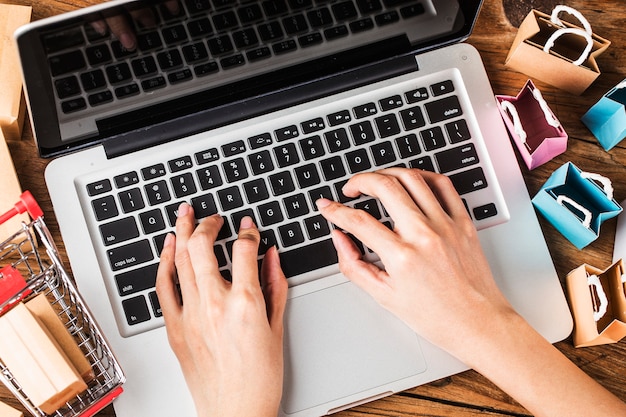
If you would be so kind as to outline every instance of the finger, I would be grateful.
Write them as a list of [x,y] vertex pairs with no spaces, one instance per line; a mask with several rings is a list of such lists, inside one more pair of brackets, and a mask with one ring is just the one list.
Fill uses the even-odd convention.
[[191,302],[191,295],[197,295],[197,289],[194,270],[188,251],[188,242],[195,228],[195,219],[192,207],[186,203],[181,203],[177,211],[176,230],[176,246],[175,263],[177,270],[182,295],[184,302]]
[[365,211],[351,208],[330,200],[324,199],[319,199],[316,203],[320,212],[327,220],[354,235],[366,245],[377,253],[382,257],[386,251],[385,249],[397,241],[397,235],[380,222]]
[[433,182],[442,181],[449,181],[444,175],[416,169],[393,168],[382,170],[386,175],[395,177],[413,200],[423,214],[428,218],[435,220],[447,215],[439,200],[431,187],[431,184],[425,179],[428,178]]
[[174,16],[177,16],[180,12],[180,5],[178,0],[169,0],[164,3],[169,12]]
[[125,49],[131,51],[135,50],[137,40],[134,32],[132,28],[131,24],[125,16],[117,16],[113,17],[106,18],[107,25],[108,25],[111,31],[117,38]]
[[381,303],[384,299],[384,295],[388,288],[387,284],[388,274],[372,263],[362,260],[361,254],[351,239],[341,231],[337,230],[333,230],[332,235],[333,243],[337,251],[340,269],[345,276]]
[[453,219],[470,217],[464,204],[449,178],[446,176],[430,172],[422,172],[424,179],[443,208]]
[[283,332],[283,321],[288,289],[287,281],[280,265],[280,261],[277,249],[274,245],[266,253],[262,263],[261,274],[261,279],[263,292],[266,304],[268,320],[273,331],[274,331],[282,336]]
[[[414,198],[410,195],[396,176],[386,174],[387,170],[358,174],[352,177],[343,187],[343,193],[348,196],[355,196],[361,194],[365,194],[379,199],[387,211],[395,222],[402,224],[417,214],[422,215]],[[425,183],[423,188],[427,189]]]
[[258,269],[258,251],[260,239],[260,234],[253,221],[250,217],[247,216],[242,218],[237,239],[234,243],[232,248],[233,256],[232,264],[233,288],[247,288],[251,285],[255,288],[260,288]]
[[157,19],[154,12],[151,8],[143,8],[137,10],[131,11],[131,15],[134,21],[138,23],[139,27],[143,29],[152,28],[156,27],[157,23]]
[[201,297],[207,295],[215,294],[216,285],[223,288],[226,284],[223,278],[219,272],[219,266],[214,247],[218,234],[224,223],[223,217],[216,215],[212,215],[202,220],[193,232],[189,239],[187,247],[197,286]]
[[175,238],[174,234],[170,233],[165,238],[157,272],[156,285],[156,291],[166,324],[167,326],[170,321],[173,325],[179,321],[176,318],[180,315],[181,307],[179,296],[176,287],[176,268],[174,263],[175,251]]

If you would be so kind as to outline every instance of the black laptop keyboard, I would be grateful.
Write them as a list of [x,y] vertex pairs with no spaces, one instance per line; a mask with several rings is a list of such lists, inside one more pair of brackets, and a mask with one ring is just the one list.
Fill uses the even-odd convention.
[[[211,147],[206,139],[197,142],[198,148],[187,154],[173,155],[129,172],[122,172],[89,183],[86,190],[99,228],[99,234],[106,251],[104,259],[115,279],[115,284],[129,327],[161,315],[154,287],[159,255],[166,233],[174,229],[177,207],[183,201],[191,202],[198,220],[218,212],[226,219],[215,246],[215,253],[223,276],[230,280],[231,251],[242,216],[251,216],[259,227],[261,235],[259,260],[268,248],[274,245],[278,246],[282,266],[288,278],[330,266],[336,269],[337,257],[330,238],[331,227],[316,209],[314,201],[323,196],[366,211],[390,227],[392,223],[380,203],[370,197],[348,198],[340,191],[344,183],[355,173],[393,166],[413,167],[448,174],[462,197],[483,193],[466,206],[476,222],[498,215],[499,203],[491,192],[468,121],[452,81],[445,80],[433,84],[383,95],[375,90],[364,102],[344,108],[334,107],[331,112],[320,106],[318,116],[287,125],[281,124],[240,139],[234,133],[232,141]],[[358,241],[359,247],[366,256],[375,256]]]
[[114,106],[116,102],[141,95],[183,88],[193,80],[202,79],[249,64],[263,63],[271,57],[287,54],[306,53],[306,49],[325,42],[335,43],[345,41],[354,46],[354,36],[381,27],[389,26],[426,13],[423,5],[417,0],[266,0],[258,2],[231,0],[181,0],[181,12],[174,16],[163,6],[154,9],[154,16],[158,22],[156,26],[143,28],[136,24],[137,48],[127,51],[113,35],[96,31],[92,23],[44,36],[49,65],[61,111],[68,115],[95,107]]

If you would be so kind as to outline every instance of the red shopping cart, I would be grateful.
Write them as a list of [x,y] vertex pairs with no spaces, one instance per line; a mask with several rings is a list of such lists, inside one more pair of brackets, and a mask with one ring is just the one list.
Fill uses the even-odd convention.
[[82,299],[60,259],[56,246],[44,222],[42,211],[28,190],[22,194],[19,202],[5,214],[0,215],[0,225],[17,214],[28,212],[32,220],[29,224],[23,222],[20,229],[0,243],[0,316],[10,310],[12,306],[43,292],[91,365],[94,377],[87,382],[87,389],[73,398],[52,414],[46,414],[35,405],[21,388],[20,383],[0,358],[0,379],[33,416],[74,417],[89,417],[94,415],[122,393],[125,376],[120,366],[98,326]]

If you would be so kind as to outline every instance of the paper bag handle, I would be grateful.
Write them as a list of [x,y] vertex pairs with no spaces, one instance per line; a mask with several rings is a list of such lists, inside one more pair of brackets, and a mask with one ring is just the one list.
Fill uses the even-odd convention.
[[[551,16],[551,22],[561,28],[557,30],[549,37],[544,46],[543,51],[549,53],[550,49],[554,46],[555,41],[561,36],[568,33],[575,34],[583,37],[587,41],[587,45],[577,60],[573,61],[573,65],[579,66],[583,64],[588,57],[593,46],[592,31],[590,24],[582,14],[573,8],[563,5],[557,5],[553,10]],[[584,29],[584,30],[577,28],[567,28],[558,17],[559,12],[566,12],[576,17],[581,23]]]
[[[526,143],[527,135],[522,125],[519,115],[515,106],[512,102],[504,100],[500,104],[503,110],[508,111],[511,116],[515,133],[519,136],[521,141],[528,147]],[[547,103],[543,97],[539,89],[534,88],[532,92],[533,96],[537,101],[544,114],[547,123],[551,126],[556,128],[560,127],[560,123],[551,111]]]
[[563,206],[563,203],[567,203],[572,206],[583,214],[584,218],[582,220],[582,225],[587,228],[590,228],[592,216],[591,212],[586,208],[575,201],[569,197],[563,195],[559,195],[556,200],[557,204]]
[[503,110],[508,111],[511,116],[515,133],[518,135],[522,143],[526,144],[527,135],[522,125],[519,115],[515,106],[509,101],[502,101],[501,106]]
[[561,12],[565,12],[575,17],[582,25],[585,31],[590,35],[592,34],[592,30],[590,25],[586,18],[577,10],[565,5],[556,5],[551,14],[551,21],[552,23],[561,27],[565,27],[565,26],[558,16]]
[[602,317],[606,314],[608,305],[608,299],[604,291],[601,283],[598,276],[594,274],[587,277],[587,283],[589,287],[594,287],[599,300],[599,305],[596,306],[594,301],[594,308],[593,317],[595,322],[599,321]]
[[585,172],[581,172],[581,177],[587,179],[593,180],[599,182],[602,186],[602,188],[606,195],[609,200],[613,200],[614,189],[613,189],[611,181],[607,178],[599,174],[595,173]]

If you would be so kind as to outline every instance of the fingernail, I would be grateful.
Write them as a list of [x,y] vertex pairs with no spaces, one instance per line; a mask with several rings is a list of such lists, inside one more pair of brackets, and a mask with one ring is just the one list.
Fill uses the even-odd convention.
[[165,238],[163,244],[163,249],[172,245],[174,240],[174,234],[172,233],[168,233]]
[[254,223],[251,217],[247,216],[246,216],[242,218],[240,224],[240,230],[243,229],[249,229],[254,227]]
[[177,211],[177,217],[182,217],[188,214],[190,209],[190,207],[188,203],[184,202],[180,204]]
[[130,51],[134,50],[136,46],[135,36],[131,34],[126,32],[124,32],[119,35],[119,39],[124,48]]
[[331,200],[329,200],[325,198],[321,198],[317,200],[316,201],[316,206],[320,209],[327,207],[331,204]]

